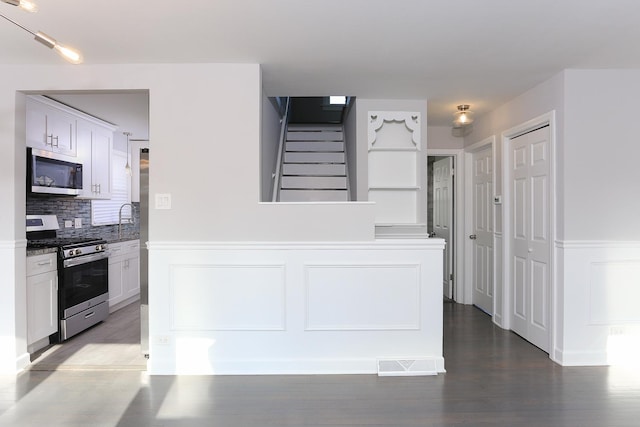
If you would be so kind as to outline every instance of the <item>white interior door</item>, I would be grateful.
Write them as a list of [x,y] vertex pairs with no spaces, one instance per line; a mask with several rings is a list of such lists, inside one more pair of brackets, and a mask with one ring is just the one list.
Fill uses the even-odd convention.
[[493,306],[494,286],[493,215],[494,210],[492,201],[494,192],[493,185],[493,158],[491,145],[483,150],[473,153],[473,173],[472,177],[473,199],[473,233],[470,237],[473,242],[473,290],[472,294],[473,304],[493,316],[494,310]]
[[433,223],[434,231],[437,237],[442,238],[446,241],[443,257],[443,295],[448,298],[453,299],[453,284],[451,277],[453,262],[453,181],[452,177],[453,165],[453,157],[448,157],[434,162],[433,167],[433,195],[434,199],[433,208]]
[[511,168],[510,176],[512,197],[510,211],[511,218],[510,249],[512,296],[512,330],[545,351],[549,352],[549,318],[551,269],[550,265],[551,251],[550,226],[550,144],[549,127],[547,126],[512,139],[510,148]]

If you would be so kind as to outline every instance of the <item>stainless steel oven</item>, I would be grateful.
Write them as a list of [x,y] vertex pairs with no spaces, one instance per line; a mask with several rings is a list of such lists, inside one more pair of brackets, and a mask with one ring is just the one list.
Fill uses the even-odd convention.
[[58,254],[58,298],[59,328],[58,333],[49,338],[53,341],[63,341],[106,319],[109,315],[108,272],[108,246],[105,240],[88,238],[58,238],[56,232],[59,228],[57,217],[53,215],[27,215],[26,221],[27,237],[27,249],[50,248],[57,248]]
[[108,254],[106,242],[98,240],[64,245],[59,248],[58,299],[60,318],[60,340],[65,340],[107,318],[109,313],[108,300]]

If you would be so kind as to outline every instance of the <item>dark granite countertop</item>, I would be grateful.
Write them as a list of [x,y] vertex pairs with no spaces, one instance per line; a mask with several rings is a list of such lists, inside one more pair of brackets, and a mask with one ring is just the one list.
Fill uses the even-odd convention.
[[46,248],[28,249],[26,251],[26,255],[29,256],[43,255],[44,254],[53,253],[57,252],[57,247],[50,247]]

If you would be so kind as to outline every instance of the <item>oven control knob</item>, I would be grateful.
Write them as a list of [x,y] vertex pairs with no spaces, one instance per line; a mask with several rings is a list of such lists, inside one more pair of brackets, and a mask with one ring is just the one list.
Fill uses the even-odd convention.
[[74,253],[75,255],[79,255],[83,253],[82,252],[81,249],[75,249]]
[[77,250],[71,249],[69,251],[69,256],[71,256],[75,255],[76,251]]
[[101,244],[100,244],[96,246],[95,250],[98,251],[102,251],[104,250],[104,246]]

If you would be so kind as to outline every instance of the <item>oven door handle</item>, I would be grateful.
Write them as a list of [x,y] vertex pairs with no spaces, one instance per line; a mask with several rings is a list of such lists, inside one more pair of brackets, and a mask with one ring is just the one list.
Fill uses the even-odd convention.
[[66,268],[80,265],[96,261],[103,259],[108,258],[110,253],[109,251],[104,251],[104,252],[88,255],[81,256],[63,261],[63,267]]

